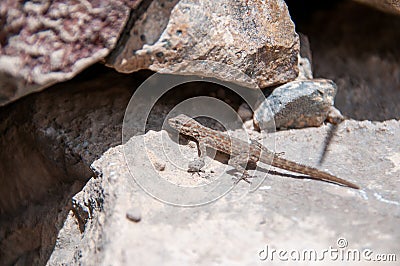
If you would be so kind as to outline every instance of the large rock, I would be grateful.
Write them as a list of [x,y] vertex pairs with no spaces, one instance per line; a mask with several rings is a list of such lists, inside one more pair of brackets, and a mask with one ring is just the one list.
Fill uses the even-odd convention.
[[[234,66],[254,79],[261,88],[294,79],[297,75],[298,38],[286,6],[283,0],[270,0],[263,3],[256,1],[185,1],[171,1],[111,0],[103,2],[91,1],[65,2],[56,0],[15,2],[11,0],[0,1],[0,106],[32,92],[40,90],[54,83],[69,79],[88,66],[107,57],[108,65],[122,72],[132,72],[142,69],[164,72],[186,71],[207,73],[207,69],[188,68],[186,64],[196,60],[209,60]],[[224,69],[220,69],[218,78],[225,80],[236,81],[237,77],[225,73]]]
[[[370,248],[393,254],[397,244],[393,239],[399,236],[398,225],[399,220],[398,203],[399,129],[399,121],[379,123],[347,121],[342,123],[333,139],[324,165],[318,167],[360,185],[362,189],[360,193],[343,187],[301,178],[279,170],[270,172],[259,191],[237,199],[236,194],[210,205],[197,208],[177,208],[155,201],[135,186],[126,166],[122,150],[131,146],[120,146],[110,150],[92,166],[96,173],[88,172],[89,165],[109,147],[121,142],[121,125],[125,108],[134,87],[141,83],[139,73],[131,75],[104,72],[97,68],[91,69],[92,79],[85,75],[1,108],[1,116],[0,189],[0,265],[9,264],[54,265],[75,263],[85,265],[106,264],[129,264],[142,262],[164,264],[190,261],[186,264],[211,264],[216,261],[254,264],[260,250],[270,243],[283,243],[276,248],[301,247],[325,248],[335,244],[338,236],[345,236],[352,248],[365,247],[365,243],[371,243]],[[267,140],[275,140],[277,152],[285,152],[284,157],[312,166],[318,161],[328,127],[295,130],[270,134]],[[225,173],[221,180],[232,183],[232,174],[219,170],[228,166],[212,159],[215,165],[214,172],[201,173],[205,178],[182,171],[178,174],[170,175],[171,181],[182,181],[183,186],[210,181],[216,174]],[[171,163],[160,158],[155,141],[151,151],[156,171],[170,173]],[[170,109],[157,105],[148,120],[152,129],[157,130],[162,116]],[[197,154],[196,144],[180,147],[182,151],[190,151],[188,160],[192,160]],[[132,149],[138,159],[146,154],[143,149]],[[179,96],[197,88],[192,84],[189,90],[179,90]],[[185,169],[188,161],[176,161]],[[378,242],[373,241],[382,236],[386,236]],[[243,187],[237,193],[247,192]],[[88,183],[83,183],[92,176]]]
[[[400,198],[398,192],[400,157],[399,141],[400,123],[394,120],[381,123],[347,121],[341,124],[323,169],[350,180],[361,186],[361,190],[355,190],[290,174],[281,170],[271,171],[258,191],[246,195],[247,183],[243,182],[226,196],[213,203],[193,208],[177,207],[160,202],[148,195],[133,181],[133,177],[144,169],[139,165],[127,168],[123,150],[133,152],[132,148],[140,143],[143,136],[134,137],[127,144],[110,149],[92,166],[98,176],[90,180],[82,191],[74,197],[74,207],[66,218],[65,225],[60,232],[55,249],[49,260],[50,265],[66,264],[97,265],[161,265],[254,265],[266,256],[265,250],[295,250],[299,252],[314,249],[320,259],[323,251],[330,247],[339,251],[358,250],[362,262],[367,260],[366,254],[373,257],[376,253],[394,254],[399,257],[397,240],[400,235]],[[314,164],[317,159],[328,127],[279,132],[274,135],[278,150],[285,152],[285,157],[307,164]],[[188,161],[181,161],[182,171],[170,176],[176,180],[186,178],[186,185],[193,185],[198,181],[202,184],[210,180],[186,173],[183,169]],[[191,157],[198,154],[189,145],[179,147],[182,153],[192,150]],[[166,169],[158,174],[171,172],[177,166],[166,161]],[[147,134],[150,143],[159,138],[161,132]],[[267,260],[263,262],[281,263],[277,255],[272,260],[270,252]],[[161,158],[162,148],[153,151],[153,144],[150,150]],[[324,263],[330,264],[334,257],[325,256]],[[146,154],[136,152],[135,156],[141,158]],[[230,174],[219,177],[229,179]],[[366,249],[373,253],[365,253]]]
[[141,1],[133,1],[111,0],[105,5],[96,1],[71,1],[67,2],[55,0],[35,1],[19,1],[8,0],[0,2],[0,19],[1,23],[0,38],[0,106],[17,99],[27,94],[41,89],[51,84],[71,78],[88,66],[104,58],[114,47],[129,15],[130,9],[136,7]]
[[[125,45],[119,53],[113,55],[109,63],[119,71],[130,72],[145,68],[165,73],[177,72],[210,74],[216,71],[211,65],[198,69],[199,65],[194,65],[190,62],[200,60],[209,60],[227,64],[240,70],[250,76],[262,88],[267,86],[292,80],[297,76],[297,58],[299,51],[299,41],[285,3],[281,0],[257,1],[231,1],[227,0],[209,1],[195,1],[181,0],[174,6],[168,19],[158,14],[167,8],[172,8],[172,3],[159,3],[155,1],[150,5],[148,12],[153,15],[146,14],[135,21]],[[225,75],[226,70],[221,69],[221,76],[224,80],[236,82],[238,81],[236,76]],[[161,22],[155,25],[155,19]]]

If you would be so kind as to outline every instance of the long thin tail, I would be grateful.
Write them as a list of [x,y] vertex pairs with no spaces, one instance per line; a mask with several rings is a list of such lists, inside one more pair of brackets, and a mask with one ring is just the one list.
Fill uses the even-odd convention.
[[303,165],[278,157],[275,156],[271,163],[272,166],[277,167],[282,169],[307,175],[312,177],[316,179],[329,181],[341,184],[355,189],[359,189],[359,186],[356,185],[350,182],[332,175],[325,172],[319,170],[315,168]]

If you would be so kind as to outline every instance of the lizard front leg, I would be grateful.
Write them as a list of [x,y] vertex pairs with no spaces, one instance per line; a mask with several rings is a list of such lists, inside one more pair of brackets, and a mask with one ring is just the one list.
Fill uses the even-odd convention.
[[194,173],[198,173],[201,172],[201,168],[205,166],[206,147],[206,144],[204,140],[200,141],[198,141],[198,150],[200,151],[200,155],[199,157],[188,164],[188,172]]
[[241,180],[243,180],[250,184],[252,183],[247,179],[252,177],[247,173],[247,170],[241,165],[247,165],[247,164],[249,160],[249,154],[246,152],[244,152],[240,154],[229,159],[228,164],[229,165],[233,166],[235,169],[241,173],[243,173],[241,177],[237,179],[236,178],[235,184],[236,184]]

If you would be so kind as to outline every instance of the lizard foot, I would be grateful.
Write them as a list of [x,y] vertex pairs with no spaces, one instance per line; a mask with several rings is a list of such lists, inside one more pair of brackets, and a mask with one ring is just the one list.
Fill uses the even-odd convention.
[[192,177],[195,173],[200,177],[201,177],[200,172],[205,173],[205,171],[201,169],[201,168],[205,166],[205,164],[204,160],[203,160],[199,158],[199,159],[193,161],[189,163],[187,171],[192,174]]
[[202,167],[206,166],[205,165],[205,164],[204,160],[200,159],[196,159],[198,160],[195,160],[189,163],[188,168],[188,172],[200,172]]
[[244,172],[242,176],[240,177],[232,178],[234,179],[234,183],[235,185],[239,183],[242,180],[248,183],[249,184],[253,183],[249,180],[247,180],[254,177],[252,176],[251,176],[246,172],[248,171]]
[[200,177],[201,177],[200,173],[205,173],[205,171],[200,169],[195,171],[190,169],[188,169],[187,172],[191,173],[192,177],[195,173],[196,174]]

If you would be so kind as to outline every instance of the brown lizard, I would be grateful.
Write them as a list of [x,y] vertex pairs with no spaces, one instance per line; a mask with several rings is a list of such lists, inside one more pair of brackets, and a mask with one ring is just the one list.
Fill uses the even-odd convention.
[[357,185],[312,167],[306,166],[283,158],[269,150],[258,142],[252,139],[250,143],[239,139],[231,137],[225,133],[211,129],[202,125],[193,119],[183,114],[182,114],[168,120],[169,125],[180,133],[194,138],[198,142],[200,154],[200,158],[189,165],[189,171],[199,171],[205,165],[204,160],[206,153],[206,146],[224,153],[230,155],[228,164],[232,166],[237,170],[243,173],[242,179],[246,179],[250,177],[248,173],[242,165],[246,165],[249,162],[256,163],[259,161],[273,166],[282,169],[307,175],[316,179],[328,181],[344,185],[352,188],[359,189]]

